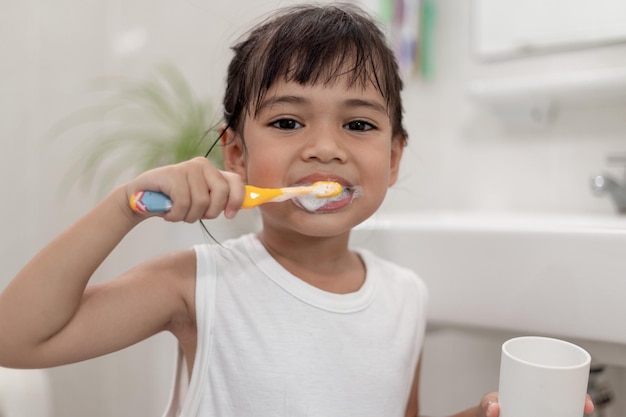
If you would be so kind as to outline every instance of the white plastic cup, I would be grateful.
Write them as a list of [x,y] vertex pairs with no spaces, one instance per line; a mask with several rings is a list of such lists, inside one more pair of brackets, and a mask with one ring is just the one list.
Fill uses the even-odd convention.
[[591,358],[588,352],[576,345],[559,339],[533,336],[512,338],[502,345],[499,384],[500,417],[583,417]]

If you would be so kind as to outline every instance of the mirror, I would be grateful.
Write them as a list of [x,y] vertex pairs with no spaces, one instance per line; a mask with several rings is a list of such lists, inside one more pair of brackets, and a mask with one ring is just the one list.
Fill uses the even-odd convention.
[[472,13],[474,49],[479,58],[486,60],[512,58],[541,53],[596,46],[626,41],[626,1],[619,0],[474,0]]

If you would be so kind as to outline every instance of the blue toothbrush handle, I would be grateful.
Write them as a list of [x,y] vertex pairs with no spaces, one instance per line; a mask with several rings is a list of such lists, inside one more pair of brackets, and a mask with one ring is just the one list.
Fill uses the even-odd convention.
[[139,191],[132,195],[130,199],[130,205],[133,210],[137,212],[160,213],[164,213],[170,210],[172,206],[172,201],[168,196],[160,192],[148,191]]

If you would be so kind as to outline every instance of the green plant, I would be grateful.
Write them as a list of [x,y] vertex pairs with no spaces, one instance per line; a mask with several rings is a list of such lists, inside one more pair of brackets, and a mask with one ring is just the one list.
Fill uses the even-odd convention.
[[[72,169],[71,179],[88,186],[99,184],[100,189],[109,189],[116,180],[125,173],[136,174],[155,167],[177,163],[198,156],[204,156],[217,139],[218,134],[214,124],[215,115],[210,101],[198,99],[180,71],[170,63],[156,67],[154,73],[144,79],[133,79],[125,77],[103,78],[94,81],[95,90],[105,95],[95,105],[84,108],[70,115],[57,124],[52,133],[57,136],[77,127],[88,128],[88,138],[83,149],[78,150],[78,177]],[[208,156],[218,167],[222,167],[221,147],[215,146]]]

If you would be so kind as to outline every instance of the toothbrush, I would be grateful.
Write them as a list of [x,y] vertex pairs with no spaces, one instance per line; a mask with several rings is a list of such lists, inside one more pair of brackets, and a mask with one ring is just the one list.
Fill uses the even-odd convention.
[[269,202],[279,202],[288,200],[300,196],[314,196],[318,198],[326,198],[335,196],[341,193],[343,188],[339,183],[328,181],[317,181],[310,185],[306,186],[301,186],[278,188],[262,188],[246,185],[246,194],[241,207],[245,209],[254,207]]
[[[246,193],[243,203],[241,207],[245,209],[253,208],[259,205],[270,202],[279,202],[302,196],[314,196],[318,198],[328,198],[338,195],[343,189],[339,183],[330,181],[317,181],[310,185],[306,186],[301,186],[278,188],[262,188],[249,185],[245,186]],[[130,205],[133,210],[137,212],[163,213],[169,211],[172,206],[172,201],[168,196],[160,192],[148,191],[139,191],[132,195],[130,199]]]

